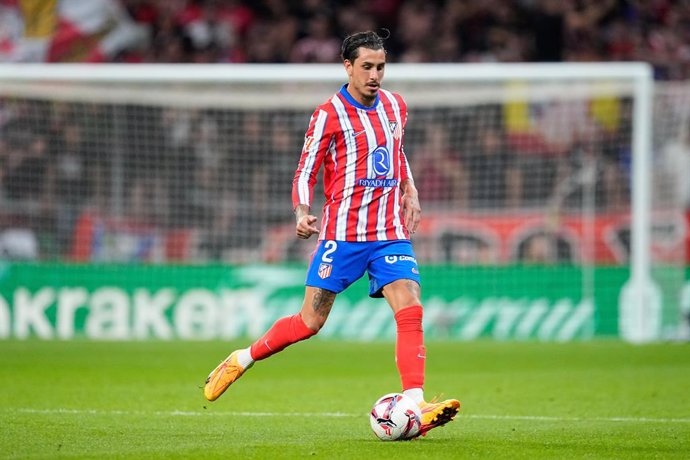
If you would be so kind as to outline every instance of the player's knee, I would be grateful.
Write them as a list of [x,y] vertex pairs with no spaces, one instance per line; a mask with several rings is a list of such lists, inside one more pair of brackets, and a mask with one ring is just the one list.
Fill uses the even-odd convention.
[[328,316],[327,313],[313,310],[310,306],[306,307],[303,307],[301,313],[301,317],[304,323],[314,334],[318,333],[325,324]]
[[404,294],[400,297],[399,302],[400,309],[412,306],[421,305],[421,301],[420,296],[409,292]]
[[305,314],[303,311],[302,318],[305,324],[308,328],[314,332],[314,334],[318,333],[325,324],[327,318],[319,315],[311,314]]
[[403,280],[398,280],[384,287],[384,296],[387,300],[394,311],[400,310],[410,306],[421,305],[421,296],[419,284],[412,280],[402,279]]
[[325,289],[317,288],[308,288],[301,311],[302,318],[307,327],[316,333],[324,326],[336,297],[336,293]]

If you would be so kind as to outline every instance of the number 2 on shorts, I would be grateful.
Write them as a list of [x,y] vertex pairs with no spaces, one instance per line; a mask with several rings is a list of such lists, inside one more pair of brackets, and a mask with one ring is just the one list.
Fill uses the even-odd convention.
[[337,243],[334,241],[330,240],[325,242],[324,246],[326,249],[322,256],[322,261],[325,262],[329,263],[333,262],[333,258],[330,255],[334,252],[335,252],[337,248]]

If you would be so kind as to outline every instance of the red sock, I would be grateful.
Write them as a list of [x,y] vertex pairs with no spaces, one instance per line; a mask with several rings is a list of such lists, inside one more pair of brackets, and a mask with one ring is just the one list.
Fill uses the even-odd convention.
[[424,383],[425,365],[425,357],[426,357],[423,334],[422,324],[423,310],[421,305],[416,305],[400,309],[395,315],[395,319],[397,326],[396,357],[396,363],[400,374],[403,390],[414,388],[423,388]]
[[309,328],[304,322],[299,313],[277,320],[269,330],[251,346],[250,351],[252,358],[256,361],[264,359],[282,350],[292,344],[308,338],[316,334],[316,332]]

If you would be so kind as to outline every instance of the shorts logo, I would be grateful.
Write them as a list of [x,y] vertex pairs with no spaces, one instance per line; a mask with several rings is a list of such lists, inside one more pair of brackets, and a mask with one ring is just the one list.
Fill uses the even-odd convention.
[[325,263],[321,263],[318,270],[318,276],[323,279],[324,279],[328,278],[331,274],[332,270],[332,265],[330,264]]
[[411,269],[412,273],[413,273],[417,275],[419,275],[419,270],[415,267],[414,267]]
[[414,257],[405,255],[401,255],[399,256],[385,256],[385,261],[390,264],[393,264],[399,261],[402,262],[413,262],[414,264],[418,263]]

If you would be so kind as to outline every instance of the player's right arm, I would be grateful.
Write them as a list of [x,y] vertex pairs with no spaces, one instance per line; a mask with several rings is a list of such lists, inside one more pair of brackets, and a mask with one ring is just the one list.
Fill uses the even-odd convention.
[[316,216],[310,214],[308,205],[300,204],[295,208],[296,228],[296,236],[302,239],[308,239],[311,235],[319,233],[319,229],[314,225],[317,220]]
[[305,141],[293,182],[292,197],[296,220],[296,236],[305,239],[320,231],[315,225],[317,218],[309,213],[313,195],[313,191],[318,172],[324,160],[325,155],[330,145],[332,134],[327,130],[328,112],[318,107],[310,119],[309,126],[305,135]]

